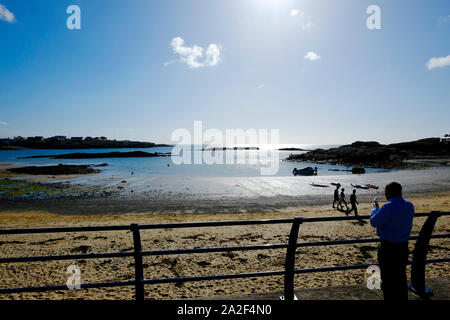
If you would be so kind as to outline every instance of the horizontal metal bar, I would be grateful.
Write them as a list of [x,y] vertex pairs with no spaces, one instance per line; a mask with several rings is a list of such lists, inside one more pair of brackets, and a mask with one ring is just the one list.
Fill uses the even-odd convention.
[[446,262],[450,262],[450,258],[438,258],[434,259],[429,259],[425,261],[426,264],[439,263]]
[[[326,241],[312,242],[307,242],[297,243],[297,247],[303,247],[324,246],[336,245],[351,244],[356,244],[369,243],[378,242],[382,241],[378,238],[365,238],[363,239],[359,239],[337,240]],[[450,234],[438,234],[436,235],[432,235],[431,237],[432,239],[443,238],[450,238]],[[409,240],[415,240],[419,238],[419,237],[420,236],[416,235],[410,237]]]
[[[279,249],[287,248],[288,244],[265,244],[267,245],[244,246],[222,247],[203,248],[183,249],[148,251],[143,251],[142,256],[172,255],[210,253],[219,252],[245,251]],[[16,257],[0,258],[0,263],[13,263],[26,262],[47,261],[70,260],[105,258],[130,257],[133,256],[133,252],[117,252],[113,253],[102,253],[70,255],[37,256],[27,257]],[[380,238],[367,238],[365,239],[335,240],[330,241],[310,242],[305,242],[297,243],[297,247],[329,246],[330,245],[357,244],[364,243],[379,242]],[[439,234],[431,236],[431,238],[450,238],[450,234]],[[411,236],[410,240],[418,239],[418,236]]]
[[[0,294],[22,293],[25,292],[44,292],[49,291],[70,290],[66,285],[58,285],[54,286],[48,286],[32,287],[12,288],[0,289]],[[117,282],[113,282],[95,283],[81,284],[80,289],[98,288],[111,287],[129,286],[134,285],[134,281],[121,281]]]
[[138,227],[142,230],[157,229],[187,228],[202,227],[211,227],[232,226],[255,225],[280,224],[287,224],[293,222],[293,217],[288,219],[282,219],[260,220],[244,220],[226,221],[204,222],[177,223],[161,224],[141,225]]
[[[211,280],[218,280],[238,278],[247,278],[258,277],[275,276],[284,275],[286,270],[278,270],[276,271],[261,272],[249,273],[231,274],[215,275],[204,276],[186,277],[172,278],[158,279],[152,279],[144,280],[144,284],[178,283],[181,282],[202,281]],[[338,271],[356,269],[363,269],[377,264],[373,263],[371,264],[361,264],[342,266],[334,266],[317,268],[301,269],[295,269],[294,272],[297,273],[312,273],[319,272]],[[443,262],[450,262],[450,258],[444,258],[442,259],[434,259],[426,260],[427,264]],[[412,264],[412,261],[409,261],[408,264]]]
[[[142,282],[149,285],[153,284],[186,282],[197,281],[216,280],[257,277],[276,276],[280,276],[285,274],[285,270],[276,270],[278,271],[273,271],[249,273],[231,274],[215,275],[191,277],[170,278],[162,279],[147,279]],[[334,266],[318,268],[300,269],[293,270],[296,274],[334,271],[338,271],[354,269],[363,269],[375,264],[356,264],[358,265],[338,266]],[[63,285],[57,286],[28,287],[18,288],[14,288],[0,289],[0,294],[27,292],[42,292],[47,291],[68,290],[67,286]],[[136,283],[133,281],[122,281],[120,282],[93,283],[81,284],[81,289],[125,286],[130,286]],[[427,264],[447,262],[450,262],[450,258],[441,258],[439,259],[432,259],[426,260]],[[408,265],[412,263],[412,261],[408,261]]]
[[100,226],[78,227],[69,227],[47,228],[42,228],[20,229],[0,229],[0,235],[7,234],[29,234],[52,233],[60,233],[83,232],[106,231],[113,231],[130,230],[130,225],[123,225],[121,226]]
[[[249,225],[283,224],[292,223],[294,219],[290,218],[288,219],[254,220],[227,221],[205,222],[179,223],[159,224],[139,225],[139,229],[143,230],[156,229],[183,228],[206,227],[234,226]],[[0,229],[0,235],[5,234],[17,234],[40,233],[52,233],[75,232],[109,231],[131,230],[129,225],[120,225],[118,226],[101,226],[79,227],[46,228],[30,229]],[[306,218],[302,218],[302,223],[317,222],[324,222],[369,219],[370,215],[362,215],[357,217],[353,216],[326,217]],[[414,217],[427,217],[432,213],[416,213]],[[450,215],[450,212],[438,212],[442,216],[446,216]]]
[[[376,263],[372,263],[374,264],[360,264],[352,265],[338,266],[322,267],[318,268],[300,269],[295,269],[294,273],[309,273],[322,272],[339,271],[355,269],[362,269],[367,268],[372,265],[376,265]],[[438,263],[446,262],[450,262],[450,258],[441,258],[437,259],[431,259],[425,260],[426,265],[427,264]],[[409,260],[407,264],[410,265],[414,262],[413,261]]]
[[369,243],[376,242],[380,242],[380,238],[369,238],[365,239],[361,239],[341,240],[321,241],[319,242],[305,242],[297,243],[297,247],[305,247],[324,246],[337,245],[350,244]]
[[23,257],[16,257],[0,258],[0,263],[13,263],[25,262],[48,261],[68,260],[91,259],[113,258],[122,257],[129,257],[133,256],[133,252],[116,252],[114,253],[99,253],[87,254],[65,255],[39,256]]
[[[354,216],[349,216],[327,217],[318,217],[302,218],[302,223],[321,222],[339,221],[354,220],[366,220],[370,219],[370,215],[361,215],[356,217]],[[415,213],[414,217],[428,217],[428,216],[433,213],[429,212],[431,213]],[[439,212],[440,217],[441,216],[446,216],[450,215],[450,212]]]
[[[244,246],[222,247],[203,248],[183,249],[166,250],[150,251],[146,251],[142,252],[143,257],[144,256],[173,255],[190,254],[213,253],[218,252],[246,251],[259,250],[282,249],[287,248],[289,244],[268,244],[266,245]],[[331,241],[311,242],[303,242],[297,243],[297,247],[325,246],[334,245],[367,243],[376,242],[380,242],[380,238],[368,238],[366,239],[338,240]],[[440,234],[430,237],[433,238],[450,238],[450,234]],[[418,238],[418,236],[412,236],[409,240],[413,240]]]
[[[438,235],[433,235],[430,237],[431,239],[440,238],[450,238],[450,234],[436,234]],[[419,236],[414,236],[415,239],[419,238],[417,237]]]
[[332,271],[348,270],[355,269],[363,269],[375,264],[376,263],[371,263],[373,264],[358,264],[354,265],[338,266],[323,267],[317,268],[297,269],[294,270],[294,273],[298,274],[303,273],[327,272]]
[[[291,223],[294,219],[274,219],[270,220],[248,220],[205,222],[183,223],[157,224],[139,225],[139,230],[158,229],[181,228],[208,227],[230,226],[235,225],[278,224]],[[76,232],[110,231],[132,230],[131,229],[130,225],[120,225],[116,226],[101,226],[79,227],[44,228],[18,229],[0,229],[0,235],[7,234],[20,234],[53,233]]]
[[278,249],[287,248],[288,244],[270,244],[266,245],[245,246],[223,247],[202,248],[184,249],[167,250],[151,251],[143,251],[142,254],[144,256],[171,255],[185,254],[200,253],[205,253],[224,252],[239,251],[262,250]]
[[188,282],[195,281],[218,280],[228,279],[243,278],[264,277],[269,276],[273,276],[284,275],[285,271],[283,270],[278,270],[276,271],[258,272],[250,273],[230,274],[214,275],[204,276],[186,277],[172,278],[152,279],[148,279],[143,281],[144,284],[152,284],[171,283]]

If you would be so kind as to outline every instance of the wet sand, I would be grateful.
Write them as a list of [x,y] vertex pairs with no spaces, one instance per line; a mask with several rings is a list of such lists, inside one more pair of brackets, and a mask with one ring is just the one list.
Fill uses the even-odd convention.
[[[167,210],[163,216],[151,210],[134,211],[131,203],[128,213],[112,214],[94,214],[101,206],[98,202],[90,208],[85,204],[70,209],[70,214],[57,214],[47,210],[19,209],[0,207],[0,228],[18,228],[105,225],[120,225],[135,222],[142,224],[174,222],[267,219],[300,216],[310,217],[323,216],[338,216],[343,214],[331,209],[331,205],[307,205],[270,209],[256,213],[211,213],[195,214],[187,213]],[[145,279],[278,270],[284,269],[285,249],[280,250],[182,255],[144,258]],[[285,243],[289,235],[290,225],[271,226],[246,226],[142,231],[143,250],[158,250],[184,248]],[[65,284],[67,278],[66,269],[71,264],[79,265],[82,273],[82,283],[123,280],[134,280],[133,258],[117,258],[73,261],[0,264],[0,287],[34,286],[48,284]],[[61,254],[132,251],[132,237],[130,232],[98,232],[94,233],[80,233],[0,236],[0,256],[4,257]],[[275,292],[283,289],[283,277],[273,277],[211,281],[146,286],[146,299],[179,299]],[[300,268],[376,262],[376,244],[363,244],[361,245],[302,248],[297,251],[296,267]],[[366,222],[349,221],[306,224],[300,227],[300,241],[319,241],[360,237],[375,237],[375,230]],[[112,288],[2,295],[3,299],[133,299],[133,287]],[[296,288],[316,288],[332,286],[359,285],[366,283],[367,275],[364,270],[306,274],[296,276]],[[414,193],[405,196],[415,204],[417,213],[435,210],[449,211],[450,207],[450,190],[437,192],[431,192],[421,195]],[[449,257],[450,239],[433,239],[428,258]],[[448,275],[450,269],[448,263],[427,265],[427,279]],[[435,228],[435,233],[450,233],[450,217],[441,217]],[[371,202],[361,201],[360,213],[370,213]],[[416,218],[412,233],[417,234],[425,218]]]
[[0,164],[0,178],[19,178],[25,181],[33,183],[40,182],[48,182],[64,180],[71,181],[77,178],[80,178],[87,175],[95,175],[95,173],[85,174],[76,174],[54,175],[34,175],[14,173],[7,171],[7,169],[15,168],[19,168],[23,166],[21,166],[6,164]]
[[[406,197],[450,190],[450,168],[437,167],[425,170],[407,170],[359,175],[347,175],[304,177],[184,177],[157,176],[150,178],[143,178],[138,175],[119,176],[114,177],[96,174],[80,177],[59,177],[51,181],[39,180],[44,183],[58,183],[92,191],[81,197],[73,197],[31,200],[0,200],[0,209],[12,211],[38,210],[61,214],[86,215],[118,214],[150,212],[160,214],[182,214],[253,213],[290,212],[292,208],[301,206],[324,205],[332,200],[334,188],[330,182],[340,182],[348,196],[353,188],[351,184],[377,184],[381,189],[357,190],[358,202],[370,202],[375,197],[384,198],[383,188],[389,181],[399,181],[404,187],[404,193]],[[326,189],[311,186],[312,182],[329,185]]]

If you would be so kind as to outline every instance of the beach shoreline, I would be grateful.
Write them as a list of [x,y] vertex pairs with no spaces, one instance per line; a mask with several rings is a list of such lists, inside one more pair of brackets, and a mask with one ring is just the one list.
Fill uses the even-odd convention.
[[[0,180],[11,184],[25,182],[25,188],[28,182],[39,191],[43,188],[56,188],[59,193],[52,193],[48,196],[27,194],[10,198],[0,195],[0,211],[12,211],[41,210],[59,214],[88,215],[117,214],[148,212],[160,214],[174,213],[183,214],[282,212],[288,212],[292,209],[300,206],[323,205],[332,202],[334,187],[330,182],[339,182],[349,196],[354,184],[371,184],[379,186],[379,189],[356,189],[358,201],[369,202],[376,197],[384,199],[384,186],[393,180],[403,184],[405,197],[443,192],[450,190],[450,169],[437,167],[437,168],[418,170],[404,170],[388,172],[371,173],[360,175],[348,175],[301,177],[292,176],[288,177],[190,177],[164,176],[142,177],[138,174],[112,177],[95,174],[64,176],[26,176],[0,172]],[[314,187],[312,183],[328,185],[327,189]],[[11,180],[1,180],[6,178]]]

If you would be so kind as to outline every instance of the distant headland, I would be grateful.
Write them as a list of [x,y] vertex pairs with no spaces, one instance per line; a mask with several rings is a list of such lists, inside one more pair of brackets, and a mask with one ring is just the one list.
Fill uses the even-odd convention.
[[18,136],[11,139],[9,138],[0,138],[0,150],[23,149],[23,148],[38,149],[89,149],[112,148],[141,148],[168,147],[171,145],[162,144],[158,144],[151,142],[145,142],[125,140],[108,140],[106,136],[96,137],[78,137],[56,136],[45,138],[41,136],[28,137],[26,138]]

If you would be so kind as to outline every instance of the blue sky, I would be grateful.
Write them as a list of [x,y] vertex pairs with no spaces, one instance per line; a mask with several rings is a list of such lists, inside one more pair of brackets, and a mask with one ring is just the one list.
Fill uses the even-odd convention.
[[[105,136],[112,138],[151,141],[170,143],[171,132],[178,128],[193,129],[193,120],[202,120],[204,128],[233,129],[280,129],[280,143],[342,144],[360,140],[375,140],[386,143],[438,136],[450,131],[450,1],[316,0],[166,0],[162,1],[76,0],[0,0],[0,136],[32,135]],[[81,30],[67,30],[67,7],[73,3],[81,7]],[[374,4],[381,8],[381,30],[370,30],[366,27],[367,7]],[[184,41],[171,45],[176,37]],[[433,58],[431,70],[426,63]]]

